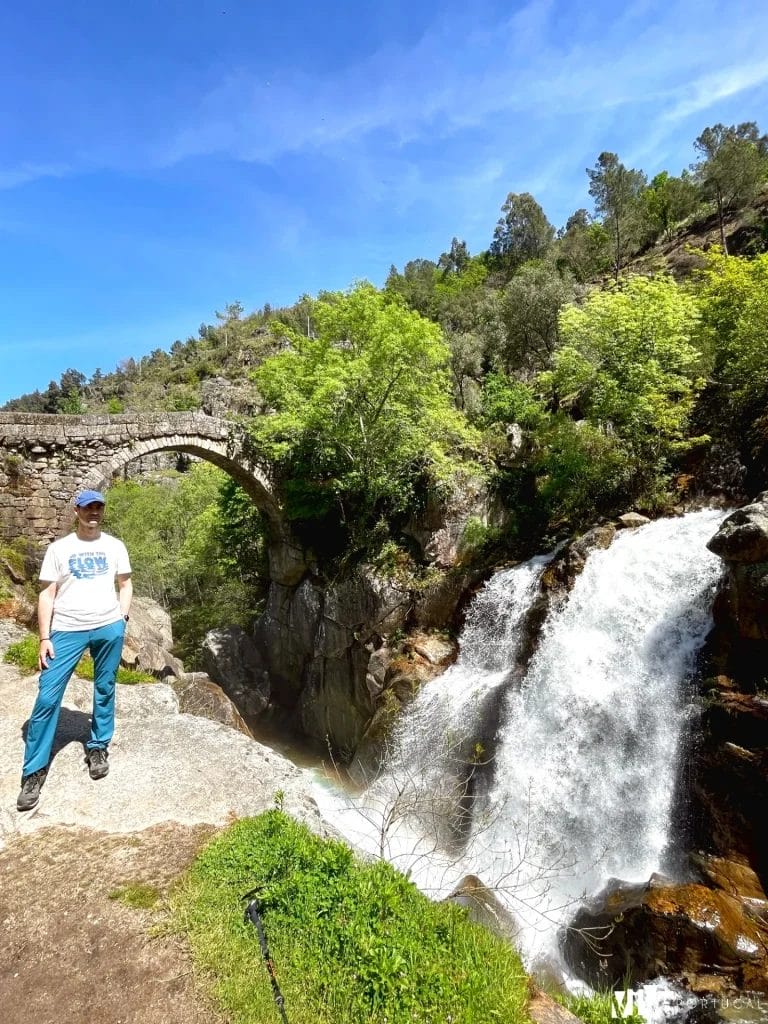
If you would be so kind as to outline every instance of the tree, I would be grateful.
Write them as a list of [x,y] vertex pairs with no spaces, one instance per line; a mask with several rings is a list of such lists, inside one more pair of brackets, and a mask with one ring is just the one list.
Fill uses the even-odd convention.
[[419,259],[407,262],[401,275],[393,265],[391,268],[385,284],[386,291],[394,295],[398,295],[413,309],[423,316],[434,318],[436,314],[435,286],[439,277],[437,265],[432,260]]
[[526,261],[543,258],[551,248],[555,235],[555,229],[546,216],[542,208],[530,193],[517,194],[509,193],[501,209],[502,215],[495,229],[490,251],[504,270],[510,273]]
[[450,478],[462,454],[474,446],[477,438],[453,404],[448,351],[438,326],[366,283],[315,303],[312,316],[318,336],[310,339],[289,330],[282,331],[290,347],[264,361],[253,373],[257,387],[274,412],[251,420],[250,431],[257,454],[275,464],[284,491],[289,514],[297,521],[321,520],[329,515],[336,515],[356,546],[364,549],[378,520],[407,510],[413,501],[417,482],[425,475],[437,482]]
[[475,332],[466,332],[446,331],[446,339],[450,352],[450,367],[455,387],[455,396],[458,407],[469,413],[474,412],[479,400],[479,382],[482,375],[484,352],[484,339]]
[[44,412],[49,413],[56,413],[60,411],[59,407],[61,398],[61,392],[58,383],[54,381],[50,381],[45,393],[44,394]]
[[768,471],[768,306],[768,253],[751,260],[725,255],[721,250],[707,253],[700,294],[703,340],[712,355],[713,367],[710,383],[699,405],[698,413],[704,428],[724,438],[729,447],[735,443],[740,452],[740,461],[747,468],[746,488],[749,494],[763,487]]
[[638,494],[658,484],[672,454],[687,446],[685,430],[696,394],[703,385],[700,375],[702,358],[693,341],[700,323],[696,300],[668,277],[647,279],[635,276],[620,289],[593,292],[581,307],[568,306],[561,313],[560,323],[563,345],[554,356],[554,369],[538,378],[556,407],[570,410],[575,418],[586,419],[605,434],[614,435],[622,447],[634,480],[632,489]]
[[603,217],[612,239],[614,272],[617,281],[634,239],[633,234],[636,229],[638,199],[646,185],[646,176],[642,171],[626,168],[614,153],[604,151],[599,157],[594,168],[586,170],[590,181],[589,192],[595,202],[596,212]]
[[[244,307],[241,302],[235,301],[226,305],[223,312],[216,310],[215,315],[220,324],[220,329],[223,335],[225,352],[229,349],[229,342],[236,338],[240,329],[242,315],[244,311]],[[199,332],[201,340],[204,340],[210,336],[207,328],[204,334]]]
[[692,166],[693,173],[706,198],[713,199],[716,205],[722,247],[727,255],[724,221],[727,214],[741,209],[753,198],[768,175],[768,135],[760,136],[758,126],[754,121],[727,127],[719,123],[704,130],[694,143],[695,148],[703,158]]
[[732,415],[754,408],[764,414],[768,392],[768,253],[751,260],[727,256],[721,252],[711,252],[706,255],[706,266],[702,274],[702,286],[700,294],[703,333],[713,355],[713,377],[720,391],[719,407],[724,405]]
[[592,219],[587,210],[582,208],[570,216],[565,227],[558,234],[556,263],[560,269],[568,269],[579,283],[584,283],[601,276],[608,270],[611,264],[611,239],[604,226]]
[[57,400],[57,411],[67,414],[80,414],[84,411],[81,396],[87,378],[79,371],[69,368],[61,375],[59,383],[59,396]]
[[460,241],[454,236],[449,252],[442,253],[438,260],[437,266],[442,272],[444,278],[451,274],[461,274],[470,262],[470,256],[467,245],[465,241]]
[[642,195],[643,221],[649,225],[654,238],[661,235],[668,241],[672,240],[674,228],[694,211],[699,201],[695,183],[688,172],[684,171],[678,179],[663,171],[655,176]]
[[559,343],[559,314],[561,309],[574,298],[574,282],[566,270],[562,275],[553,264],[546,262],[527,263],[513,276],[503,292],[502,305],[502,317],[506,331],[501,348],[494,353],[497,361],[507,373],[527,373],[546,369]]

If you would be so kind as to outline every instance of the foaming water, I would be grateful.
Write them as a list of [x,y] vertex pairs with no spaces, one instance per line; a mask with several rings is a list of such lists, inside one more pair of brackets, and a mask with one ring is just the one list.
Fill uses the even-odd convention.
[[[467,873],[477,874],[511,910],[519,927],[517,940],[529,964],[557,957],[557,936],[584,894],[597,893],[611,876],[638,882],[661,868],[669,842],[671,810],[681,742],[687,718],[686,682],[711,623],[710,608],[721,570],[721,562],[704,547],[723,515],[708,509],[619,534],[609,549],[592,552],[564,607],[548,621],[522,685],[508,685],[522,623],[546,558],[497,575],[475,600],[464,631],[457,665],[428,685],[403,716],[384,774],[355,802],[326,789],[318,794],[325,811],[354,844],[391,860],[429,894],[443,896]],[[496,731],[492,785],[483,789],[484,728],[492,705],[501,724]]]

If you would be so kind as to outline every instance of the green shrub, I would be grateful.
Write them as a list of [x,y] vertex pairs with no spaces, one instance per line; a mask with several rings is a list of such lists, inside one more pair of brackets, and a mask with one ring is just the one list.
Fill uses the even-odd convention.
[[432,903],[387,863],[361,864],[343,843],[318,838],[276,809],[253,819],[239,821],[203,850],[174,897],[174,910],[180,926],[187,932],[198,964],[212,974],[214,992],[232,1024],[257,1023],[274,1017],[270,987],[253,926],[243,920],[244,893],[257,888],[274,964],[292,1024],[380,1024],[508,1022],[526,1021],[527,980],[517,955],[506,943],[469,921],[464,910],[453,905]]
[[[153,683],[157,681],[155,677],[149,673],[131,669],[127,669],[122,667],[118,667],[116,678],[117,683],[129,685],[143,683]],[[94,675],[94,663],[89,655],[85,655],[78,664],[76,668],[75,673],[82,678],[93,681]]]
[[[3,658],[5,662],[15,665],[25,672],[34,674],[38,669],[39,640],[35,635],[29,634],[21,640],[9,646]],[[152,683],[156,681],[155,677],[148,673],[119,667],[116,678],[117,682],[123,684]],[[92,659],[87,655],[81,659],[74,673],[81,677],[92,681],[94,677],[94,667]]]
[[20,640],[10,645],[3,656],[3,660],[7,663],[15,665],[23,671],[30,673],[37,671],[39,646],[38,637],[29,634]]
[[479,555],[488,547],[499,540],[499,530],[486,524],[478,516],[470,516],[466,522],[462,532],[460,543],[460,551],[463,562]]

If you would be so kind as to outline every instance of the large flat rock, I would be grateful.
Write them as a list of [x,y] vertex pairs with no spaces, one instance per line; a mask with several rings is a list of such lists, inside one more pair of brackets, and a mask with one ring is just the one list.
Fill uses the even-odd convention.
[[21,814],[15,808],[23,757],[25,727],[37,690],[37,676],[23,676],[11,666],[0,665],[0,849],[13,837],[48,825],[74,825],[90,827],[109,833],[131,833],[165,822],[222,825],[238,817],[257,814],[274,805],[278,792],[283,794],[284,809],[318,831],[326,831],[310,792],[311,774],[254,740],[222,724],[179,712],[178,699],[170,686],[162,683],[118,687],[116,730],[110,749],[110,774],[96,783],[89,778],[82,747],[89,734],[92,684],[74,677],[65,694],[50,770],[37,810]]

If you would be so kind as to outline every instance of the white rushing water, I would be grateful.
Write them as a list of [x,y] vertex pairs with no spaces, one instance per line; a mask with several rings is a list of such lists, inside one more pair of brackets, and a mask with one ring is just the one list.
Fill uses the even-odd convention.
[[[404,714],[383,775],[355,800],[322,786],[317,793],[323,810],[355,846],[388,857],[430,895],[445,896],[462,876],[472,872],[497,892],[516,918],[519,944],[530,966],[540,957],[555,958],[557,933],[574,913],[580,896],[598,892],[611,876],[638,883],[661,868],[668,847],[679,752],[687,718],[686,682],[710,625],[710,610],[722,563],[704,547],[723,515],[709,509],[619,534],[608,549],[592,552],[563,609],[548,621],[524,679],[510,682],[521,624],[535,592],[545,557],[496,575],[474,601],[462,636],[458,663],[429,684]],[[491,786],[473,788],[482,777],[490,723],[496,732]]]

